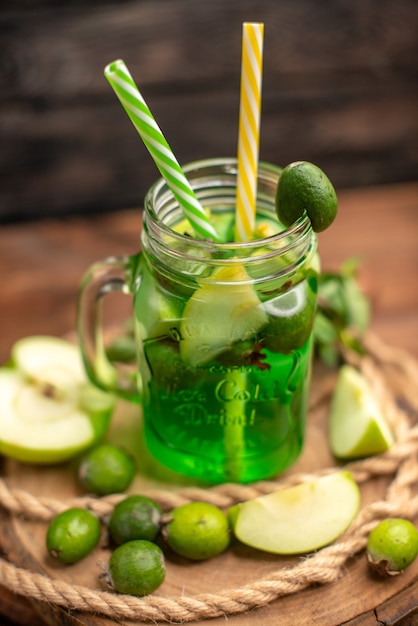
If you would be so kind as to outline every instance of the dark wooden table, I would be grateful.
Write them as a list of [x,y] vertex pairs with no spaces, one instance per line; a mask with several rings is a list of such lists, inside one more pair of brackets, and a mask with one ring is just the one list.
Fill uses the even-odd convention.
[[[137,250],[141,225],[141,213],[138,208],[110,214],[8,225],[0,228],[0,264],[3,280],[0,313],[0,362],[7,360],[13,342],[24,335],[39,334],[61,335],[74,330],[76,293],[83,273],[92,262],[106,256],[133,252]],[[336,269],[348,256],[357,256],[361,259],[359,279],[372,304],[372,328],[386,343],[403,348],[418,358],[418,182],[401,185],[339,191],[340,211],[335,224],[319,238],[322,261],[324,269]],[[411,626],[418,617],[403,614],[403,608],[417,592],[418,570],[415,563],[412,577],[408,575],[408,590],[398,584],[396,592],[371,610],[369,605],[363,608],[360,598],[358,615],[348,614],[344,623],[359,626],[381,623]],[[14,619],[16,624],[43,625],[41,616],[21,598],[15,598],[6,590],[0,588],[0,615],[4,621]],[[280,602],[257,613],[257,623],[270,626],[277,623],[276,618],[281,606]],[[109,315],[112,321],[125,316],[121,302],[110,303]],[[250,624],[243,615],[231,619],[232,624]]]

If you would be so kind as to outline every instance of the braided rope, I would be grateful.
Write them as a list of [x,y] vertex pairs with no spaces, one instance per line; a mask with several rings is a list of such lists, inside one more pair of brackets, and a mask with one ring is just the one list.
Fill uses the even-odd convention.
[[[196,487],[184,488],[175,493],[156,489],[144,489],[143,494],[155,500],[166,510],[185,503],[197,500],[205,501],[225,509],[234,504],[304,482],[311,481],[318,477],[335,472],[335,466],[319,470],[314,473],[297,473],[278,481],[265,481],[251,485],[224,484],[207,489]],[[72,506],[86,507],[102,518],[110,513],[117,502],[124,498],[123,493],[101,498],[81,497],[65,501],[47,497],[36,497],[21,489],[9,488],[5,480],[0,478],[0,506],[14,514],[48,522],[57,514]],[[389,451],[378,456],[347,464],[343,467],[350,471],[357,483],[363,484],[375,476],[392,476],[397,472],[403,459],[410,457],[413,468],[404,479],[407,488],[418,479],[417,469],[413,461],[418,447],[418,426],[415,426],[404,439],[394,444]]]
[[[374,384],[376,393],[381,394],[398,421],[393,423],[398,440],[387,453],[345,465],[357,482],[364,483],[376,476],[393,476],[384,500],[371,503],[362,508],[347,532],[335,543],[300,561],[292,567],[280,568],[259,579],[239,587],[212,594],[207,593],[169,598],[154,594],[140,598],[75,585],[18,567],[0,558],[0,584],[16,594],[61,606],[118,619],[141,621],[164,621],[180,623],[236,614],[265,605],[280,597],[302,591],[313,584],[328,584],[340,579],[347,560],[365,548],[369,532],[380,520],[390,516],[400,516],[413,520],[418,517],[418,425],[413,426],[418,410],[416,391],[418,368],[411,358],[399,359],[399,354],[372,337],[368,340],[369,357],[361,361],[360,366]],[[274,481],[265,481],[249,485],[225,484],[208,489],[186,488],[176,493],[150,489],[147,493],[167,509],[192,500],[205,500],[223,508],[244,500],[335,471],[335,468],[327,468],[314,473],[300,473]],[[100,516],[107,515],[122,495],[96,499],[86,497],[64,502],[45,497],[37,498],[22,490],[8,488],[6,480],[0,480],[0,505],[11,513],[47,521],[59,512],[73,505],[89,507]],[[396,366],[403,371],[402,386],[389,392],[390,380],[382,375],[379,364],[382,368]],[[397,402],[399,395],[407,399],[407,409]]]

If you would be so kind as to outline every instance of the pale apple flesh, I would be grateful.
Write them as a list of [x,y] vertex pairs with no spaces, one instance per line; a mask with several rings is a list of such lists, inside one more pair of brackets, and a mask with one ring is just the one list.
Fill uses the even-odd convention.
[[342,459],[349,459],[370,456],[384,452],[392,445],[394,438],[383,412],[376,399],[367,380],[360,372],[350,365],[344,365],[340,370],[330,409],[329,422],[329,441],[331,450],[335,457]]
[[180,351],[183,361],[193,366],[199,366],[209,361],[225,350],[235,341],[248,339],[256,336],[257,332],[268,322],[268,318],[245,270],[242,265],[235,265],[230,267],[224,267],[217,270],[212,274],[211,278],[201,282],[201,286],[197,289],[187,303],[184,310],[180,330],[182,338],[180,345]]
[[78,347],[60,338],[39,336],[26,338],[16,343],[12,351],[12,366],[0,368],[0,452],[20,461],[36,463],[56,463],[66,460],[95,442],[103,436],[108,426],[115,402],[113,397],[98,390],[89,383],[84,372]]
[[360,507],[360,490],[349,472],[342,471],[291,487],[235,505],[228,513],[235,536],[243,543],[259,550],[282,555],[303,554],[317,550],[331,543],[346,531],[355,517]]

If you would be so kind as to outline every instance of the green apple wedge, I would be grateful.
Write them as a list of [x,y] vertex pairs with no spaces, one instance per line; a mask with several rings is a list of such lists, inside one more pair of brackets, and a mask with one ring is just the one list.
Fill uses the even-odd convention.
[[20,461],[43,464],[63,462],[91,445],[101,438],[107,429],[115,403],[114,397],[97,389],[87,380],[78,346],[60,338],[48,336],[34,336],[21,339],[12,348],[10,366],[0,368],[0,453]]
[[329,442],[331,451],[335,457],[344,460],[370,456],[384,452],[391,446],[394,440],[392,432],[367,380],[360,372],[350,365],[343,365],[340,369],[330,408],[329,421]]
[[190,298],[185,307],[180,328],[182,339],[180,343],[180,353],[184,362],[195,367],[203,365],[226,350],[236,341],[244,341],[256,336],[257,332],[268,323],[267,315],[256,293],[251,284],[251,280],[243,266],[239,264],[235,264],[228,267],[222,267],[214,271],[210,278],[200,281],[200,286]]
[[328,545],[344,533],[355,517],[360,507],[360,490],[349,472],[341,471],[290,487],[277,492],[255,498],[229,508],[229,517],[235,536],[243,543],[257,549],[272,553],[286,555],[309,553]]

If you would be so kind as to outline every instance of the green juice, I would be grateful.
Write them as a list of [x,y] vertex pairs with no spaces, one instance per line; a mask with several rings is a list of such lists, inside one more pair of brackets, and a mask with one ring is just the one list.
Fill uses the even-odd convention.
[[[312,347],[311,331],[314,319],[317,287],[316,253],[314,249],[299,263],[274,249],[266,261],[273,278],[264,281],[265,266],[245,261],[245,270],[235,258],[236,272],[249,279],[237,285],[225,281],[214,287],[215,278],[228,276],[229,271],[217,268],[199,272],[187,281],[177,275],[175,266],[161,271],[144,253],[138,272],[138,289],[135,296],[135,317],[137,326],[139,369],[142,373],[142,396],[146,442],[150,450],[162,463],[179,472],[212,483],[233,481],[248,482],[275,476],[294,462],[302,450],[307,409]],[[234,217],[230,210],[219,214],[215,227],[229,239]],[[261,215],[259,221],[264,225],[279,227],[274,220]]]
[[[211,482],[237,481],[246,482],[275,475],[290,465],[298,456],[302,447],[305,421],[311,345],[309,340],[302,348],[286,355],[265,351],[265,369],[261,370],[255,365],[235,365],[209,364],[190,371],[176,356],[176,344],[167,340],[162,348],[152,341],[145,346],[145,353],[151,374],[146,400],[148,413],[154,417],[145,421],[147,439],[150,450],[169,467]],[[165,371],[170,361],[172,365],[172,373]],[[166,360],[162,366],[161,359],[164,352]]]

